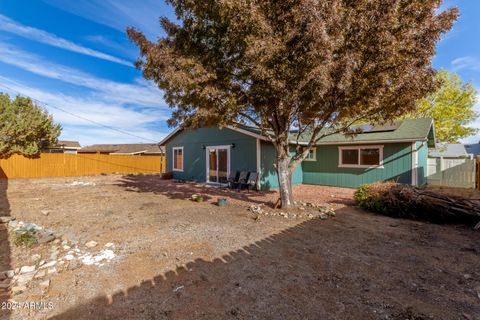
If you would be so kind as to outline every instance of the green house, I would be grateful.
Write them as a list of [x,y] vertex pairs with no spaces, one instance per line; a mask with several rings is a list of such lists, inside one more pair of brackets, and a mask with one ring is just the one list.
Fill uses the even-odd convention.
[[[390,125],[376,126],[362,126],[361,133],[353,137],[340,134],[331,135],[320,140],[310,154],[296,169],[292,178],[292,184],[313,184],[355,188],[362,184],[380,181],[393,180],[406,184],[421,185],[426,184],[428,148],[435,147],[435,133],[432,119],[403,120]],[[278,180],[275,168],[275,149],[265,136],[262,136],[257,128],[242,126],[241,127],[185,129],[178,128],[168,135],[160,144],[165,147],[166,171],[172,173],[174,179],[219,184],[225,183],[230,173],[236,171],[260,172],[259,186],[265,190],[278,188]],[[298,137],[296,133],[291,132],[292,153],[295,144],[306,145],[308,140],[308,133]]]

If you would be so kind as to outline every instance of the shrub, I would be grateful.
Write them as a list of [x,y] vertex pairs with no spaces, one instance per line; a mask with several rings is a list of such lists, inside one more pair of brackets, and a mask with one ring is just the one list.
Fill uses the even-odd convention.
[[14,245],[21,246],[31,247],[38,243],[37,239],[35,235],[34,231],[22,231],[24,232],[15,231],[12,235]]
[[394,182],[383,182],[381,183],[365,184],[359,187],[354,194],[354,199],[356,200],[360,207],[364,208],[364,209],[380,213],[390,215],[391,211],[388,205],[386,205],[385,200],[386,194],[393,188],[398,184]]

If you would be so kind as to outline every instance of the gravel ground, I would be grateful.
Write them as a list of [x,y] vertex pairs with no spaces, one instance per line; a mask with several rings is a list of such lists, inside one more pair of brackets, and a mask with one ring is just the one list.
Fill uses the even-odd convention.
[[[18,303],[19,308],[12,311],[1,309],[0,318],[21,319],[278,319],[480,319],[480,233],[461,226],[443,226],[373,215],[353,206],[351,189],[299,186],[294,189],[297,200],[335,207],[336,215],[326,220],[301,218],[289,219],[272,215],[256,218],[246,209],[253,203],[273,204],[278,198],[277,193],[230,192],[198,185],[161,180],[156,176],[126,176],[113,175],[81,178],[19,179],[0,185],[0,211],[22,221],[31,222],[56,231],[72,247],[64,250],[62,244],[44,244],[29,249],[9,244],[4,225],[0,224],[0,270],[13,269],[32,264],[32,255],[37,254],[49,262],[53,246],[58,246],[59,259],[65,263],[57,268],[57,272],[29,282],[24,292],[2,297]],[[74,248],[93,255],[105,249],[108,243],[115,256],[99,265],[83,265],[75,252],[73,260],[62,259]],[[186,199],[196,192],[204,194],[206,202],[198,203]],[[230,199],[227,207],[219,207],[212,204],[219,197]],[[25,307],[24,302],[45,302],[47,307]],[[40,282],[50,279],[49,287],[41,287]],[[92,248],[85,245],[93,240],[98,244]]]

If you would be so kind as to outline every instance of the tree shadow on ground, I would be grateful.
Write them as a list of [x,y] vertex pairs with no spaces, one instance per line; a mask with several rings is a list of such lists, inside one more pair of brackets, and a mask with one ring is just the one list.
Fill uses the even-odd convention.
[[169,180],[162,179],[157,175],[128,175],[122,177],[119,185],[133,192],[149,192],[164,195],[171,199],[190,199],[193,194],[201,194],[205,201],[215,201],[221,198],[225,198],[238,201],[242,201],[259,204],[263,204],[274,207],[275,201],[265,199],[265,195],[275,195],[279,193],[275,191],[262,191],[230,189],[223,187],[192,182],[180,182],[171,179]]
[[[8,233],[7,224],[0,223],[0,272],[12,269],[11,268],[11,250],[8,237]],[[10,208],[8,199],[7,195],[8,185],[8,181],[6,176],[4,172],[0,166],[0,215],[5,217],[10,216]],[[10,293],[8,290],[4,290],[0,287],[0,305],[6,301],[10,298]],[[9,319],[10,311],[2,308],[0,311],[0,320]]]
[[[171,199],[190,199],[193,194],[201,194],[205,201],[210,201],[215,202],[220,198],[226,198],[231,202],[235,202],[249,205],[254,204],[262,204],[272,208],[279,204],[279,194],[277,190],[259,191],[229,189],[225,187],[220,187],[203,183],[187,182],[179,182],[175,180],[168,180],[162,179],[157,175],[127,175],[122,177],[118,185],[132,192],[149,192],[164,195]],[[292,186],[295,198],[302,201],[314,203],[318,205],[333,205],[336,207],[341,207],[354,204],[352,189],[314,185],[301,185]]]
[[[480,315],[480,306],[474,291],[475,281],[466,281],[462,275],[467,272],[480,278],[478,252],[479,234],[462,227],[432,225],[372,215],[352,208],[339,209],[338,218],[325,221],[316,219],[305,222],[212,261],[196,260],[172,271],[159,275],[140,284],[109,296],[99,296],[53,317],[52,319],[291,319],[457,319],[463,314]],[[460,250],[465,246],[474,247],[474,252]]]

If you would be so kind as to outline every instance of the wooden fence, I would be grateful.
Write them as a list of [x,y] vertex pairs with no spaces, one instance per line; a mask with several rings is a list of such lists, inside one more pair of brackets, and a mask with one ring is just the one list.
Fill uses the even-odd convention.
[[480,156],[477,156],[476,159],[476,186],[479,191],[480,191]]
[[476,159],[460,158],[444,158],[428,158],[428,167],[427,184],[450,187],[469,188],[476,188],[477,173]]
[[29,158],[18,155],[12,156],[6,159],[0,159],[0,178],[23,178],[46,177],[59,177],[95,175],[105,173],[163,173],[165,169],[164,160],[164,156],[145,156],[90,154],[53,154],[43,153],[39,156],[34,158]]

